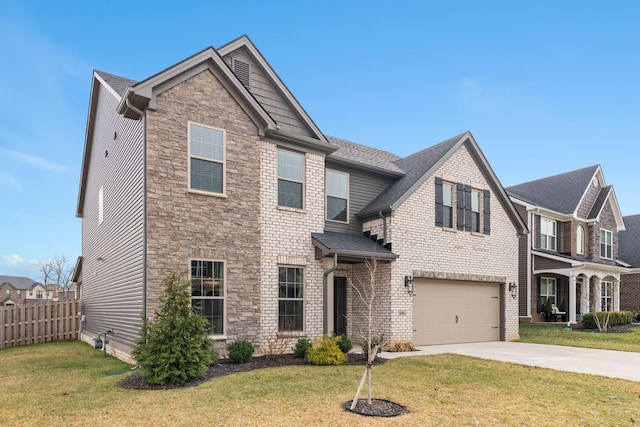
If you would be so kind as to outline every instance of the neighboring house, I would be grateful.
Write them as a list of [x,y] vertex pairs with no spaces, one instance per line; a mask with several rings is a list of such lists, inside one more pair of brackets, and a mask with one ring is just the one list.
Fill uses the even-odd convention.
[[622,274],[621,278],[620,297],[620,309],[640,312],[640,215],[624,216],[625,231],[619,232],[619,247],[620,259],[631,266],[631,270]]
[[509,187],[505,189],[531,231],[527,242],[523,240],[520,249],[521,263],[519,282],[523,285],[520,291],[520,317],[525,321],[540,321],[544,319],[543,307],[548,298],[559,312],[566,313],[565,321],[576,323],[584,313],[596,311],[614,311],[620,309],[620,275],[629,271],[627,263],[621,262],[618,247],[619,233],[625,229],[625,224],[612,186],[607,186],[600,165],[585,168]]
[[41,284],[27,277],[9,276],[0,276],[0,304],[5,305],[14,305],[29,302],[43,302],[48,300],[47,295],[47,289]]
[[88,341],[99,332],[111,329],[109,350],[126,359],[139,332],[140,315],[152,315],[158,305],[164,271],[188,270],[193,304],[209,321],[213,338],[222,346],[230,339],[245,338],[262,350],[279,337],[318,337],[331,332],[362,338],[365,311],[356,294],[369,283],[365,260],[377,259],[375,329],[393,342],[424,344],[517,339],[518,335],[518,241],[528,231],[470,132],[462,134],[405,158],[323,134],[250,40],[245,35],[216,50],[210,47],[140,82],[97,71],[93,75],[77,213],[82,219],[82,254],[72,280],[81,284],[84,318],[83,339]]

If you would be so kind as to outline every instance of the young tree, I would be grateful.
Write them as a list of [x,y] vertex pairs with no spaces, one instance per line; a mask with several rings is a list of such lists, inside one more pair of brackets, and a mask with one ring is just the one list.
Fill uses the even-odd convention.
[[366,322],[366,328],[367,364],[350,409],[354,410],[358,402],[359,396],[366,380],[367,382],[367,403],[371,405],[372,385],[372,367],[377,354],[388,342],[383,339],[376,340],[373,335],[374,325],[374,305],[376,301],[377,274],[380,264],[380,260],[376,258],[365,259],[365,264],[367,276],[367,280],[363,280],[359,275],[355,274],[354,277],[358,284],[351,283],[356,295],[365,308]]
[[151,322],[144,316],[139,338],[135,343],[132,353],[144,379],[153,384],[180,384],[189,380],[202,377],[213,358],[212,341],[208,336],[207,320],[193,310],[191,303],[190,283],[186,278],[186,273],[176,264],[176,270],[165,274],[163,281],[164,288],[160,297],[160,305]]
[[53,261],[49,260],[45,261],[39,263],[37,268],[43,281],[43,285],[46,287],[48,285],[54,274],[54,265]]

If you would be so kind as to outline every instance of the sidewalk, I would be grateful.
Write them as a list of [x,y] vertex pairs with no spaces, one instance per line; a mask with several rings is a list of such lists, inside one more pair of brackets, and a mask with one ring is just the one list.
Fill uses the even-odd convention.
[[416,347],[418,351],[397,353],[387,352],[380,353],[380,357],[387,359],[449,353],[551,369],[562,371],[605,376],[640,382],[640,353],[561,346],[512,342],[497,341],[476,343],[427,346]]

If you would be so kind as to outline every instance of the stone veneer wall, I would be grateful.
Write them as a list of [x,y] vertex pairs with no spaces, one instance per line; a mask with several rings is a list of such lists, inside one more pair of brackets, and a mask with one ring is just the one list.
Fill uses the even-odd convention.
[[261,326],[260,331],[263,346],[267,345],[267,341],[275,339],[278,331],[278,266],[304,267],[304,332],[300,334],[311,338],[321,337],[323,333],[323,275],[322,262],[315,259],[315,251],[311,238],[311,232],[323,232],[324,224],[324,156],[310,153],[305,154],[304,200],[302,210],[283,207],[278,207],[278,164],[277,153],[278,147],[275,143],[264,141],[260,144],[261,157],[260,172],[260,208],[259,212],[261,248],[260,257],[261,266],[260,283]]
[[[177,256],[181,257],[179,267],[188,270],[192,259],[201,260],[225,261],[226,312],[225,334],[229,339],[244,338],[259,346],[260,307],[260,239],[261,234],[260,211],[260,153],[261,141],[257,134],[257,128],[210,71],[204,71],[157,96],[157,110],[147,112],[147,294],[149,315],[157,308],[163,271],[175,269]],[[188,121],[225,130],[225,197],[189,192]]]
[[[397,209],[392,217],[388,219],[388,239],[393,245],[393,252],[401,256],[391,265],[391,313],[392,341],[411,341],[413,329],[412,310],[412,299],[404,288],[404,275],[424,275],[431,271],[434,277],[498,277],[506,279],[506,283],[513,282],[518,283],[518,239],[517,230],[498,198],[495,188],[491,187],[464,144]],[[491,189],[491,235],[459,231],[435,226],[435,177],[440,177],[447,181],[471,184],[475,189]],[[508,284],[503,295],[505,310],[505,340],[513,340],[519,338],[518,319],[518,299],[513,299],[507,290]],[[372,224],[372,228],[376,228],[378,224]]]

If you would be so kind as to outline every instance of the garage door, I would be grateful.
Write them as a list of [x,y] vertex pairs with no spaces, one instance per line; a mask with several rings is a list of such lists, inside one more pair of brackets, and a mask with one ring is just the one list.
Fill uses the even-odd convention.
[[422,280],[416,279],[414,283],[413,312],[413,339],[414,345],[426,345],[491,341],[500,340],[500,288],[499,284],[468,282]]

